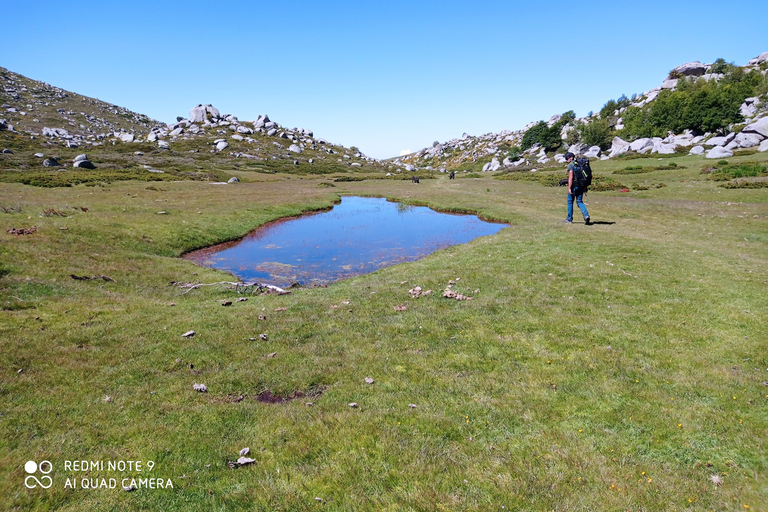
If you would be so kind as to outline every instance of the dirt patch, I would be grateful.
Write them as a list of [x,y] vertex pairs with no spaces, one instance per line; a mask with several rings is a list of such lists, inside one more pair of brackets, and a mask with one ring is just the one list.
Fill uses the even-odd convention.
[[313,387],[305,392],[300,390],[293,391],[292,393],[285,395],[277,395],[273,393],[268,389],[258,394],[257,399],[260,403],[275,404],[284,403],[295,399],[307,397],[317,398],[324,393],[326,387]]

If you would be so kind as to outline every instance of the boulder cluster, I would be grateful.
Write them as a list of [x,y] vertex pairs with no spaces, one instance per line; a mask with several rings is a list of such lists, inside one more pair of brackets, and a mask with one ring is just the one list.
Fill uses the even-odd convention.
[[[751,97],[745,100],[741,107],[741,114],[746,118],[746,125],[738,132],[732,131],[724,135],[713,133],[695,134],[689,131],[679,134],[669,133],[666,137],[646,138],[630,141],[615,137],[610,148],[604,152],[600,147],[574,143],[566,150],[592,158],[608,159],[628,152],[668,154],[680,152],[680,148],[689,148],[689,154],[704,155],[708,158],[718,159],[733,156],[733,150],[752,148],[762,152],[768,151],[768,98]],[[520,130],[472,136],[465,133],[461,137],[444,142],[392,161],[399,171],[414,171],[420,168],[432,170],[436,167],[444,172],[448,169],[466,163],[491,159],[483,167],[483,171],[495,171],[505,168],[545,165],[553,160],[559,163],[564,161],[563,153],[549,156],[540,144],[535,144],[514,160],[510,160],[507,149],[511,146],[519,146],[526,131],[539,123],[533,121]],[[720,80],[724,75],[711,72],[714,65],[697,62],[690,62],[674,68],[660,86],[635,97],[631,106],[642,107],[654,101],[663,90],[675,90],[681,80],[691,79]],[[560,137],[565,141],[575,124],[587,124],[598,118],[600,114],[593,114],[564,125]],[[760,69],[762,64],[768,63],[768,51],[749,61],[744,70]],[[554,115],[546,122],[550,128],[561,119],[561,115]],[[618,116],[617,129],[624,127],[620,116],[626,108],[614,112]]]

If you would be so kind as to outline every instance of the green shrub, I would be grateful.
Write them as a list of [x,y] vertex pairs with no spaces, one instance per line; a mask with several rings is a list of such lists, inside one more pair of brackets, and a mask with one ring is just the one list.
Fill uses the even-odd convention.
[[753,189],[768,188],[768,181],[758,181],[738,180],[730,181],[726,183],[718,185],[719,187],[729,189]]
[[592,184],[588,191],[598,192],[603,191],[614,191],[623,189],[628,187],[608,177],[602,176],[594,176]]
[[611,146],[612,132],[608,120],[604,119],[597,119],[589,123],[580,126],[581,142],[590,146],[598,146],[604,150]]

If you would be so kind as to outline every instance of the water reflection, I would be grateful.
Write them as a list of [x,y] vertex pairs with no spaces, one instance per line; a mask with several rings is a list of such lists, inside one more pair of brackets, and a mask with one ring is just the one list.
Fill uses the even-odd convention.
[[394,203],[378,198],[344,197],[341,203],[329,211],[271,223],[256,230],[241,240],[189,253],[184,257],[211,267],[231,272],[244,282],[263,282],[283,287],[296,283],[307,285],[327,284],[337,280],[374,271],[380,268],[424,257],[438,249],[467,242],[481,236],[494,234],[504,228],[505,224],[486,222],[473,215],[460,215],[440,213],[427,208]]

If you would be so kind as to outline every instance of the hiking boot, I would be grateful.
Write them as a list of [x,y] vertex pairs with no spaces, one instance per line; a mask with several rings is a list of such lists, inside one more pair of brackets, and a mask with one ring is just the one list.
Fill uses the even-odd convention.
[[564,223],[572,224],[572,221],[567,219],[566,219],[561,222]]
[[592,224],[591,219],[590,217],[587,217],[583,220],[585,220],[585,225],[590,225]]

